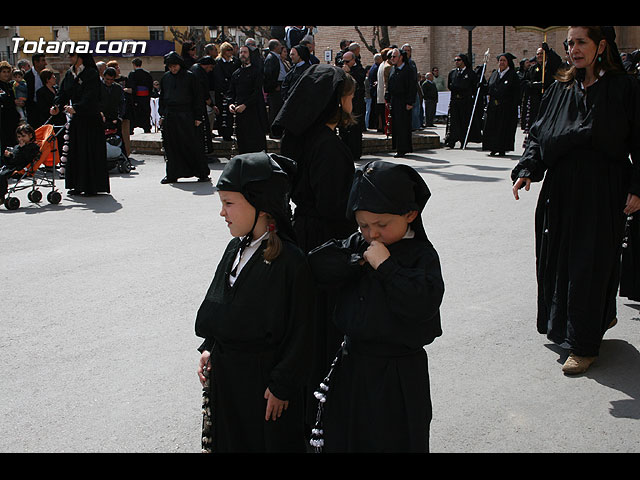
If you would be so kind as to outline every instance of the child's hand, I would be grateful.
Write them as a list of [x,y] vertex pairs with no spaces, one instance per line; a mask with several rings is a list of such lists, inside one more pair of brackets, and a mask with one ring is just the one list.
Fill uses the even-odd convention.
[[370,245],[364,253],[364,259],[376,270],[380,264],[390,257],[390,253],[384,244],[375,240],[373,240]]
[[265,416],[265,420],[268,421],[270,418],[275,421],[279,418],[284,410],[287,410],[289,402],[281,400],[276,397],[270,392],[269,388],[267,388],[264,395],[264,398],[267,399],[267,404]]
[[206,379],[204,376],[204,369],[206,365],[207,371],[211,370],[210,364],[207,365],[210,356],[210,352],[206,350],[202,352],[199,362],[198,371],[198,376],[200,381],[203,387],[205,385]]

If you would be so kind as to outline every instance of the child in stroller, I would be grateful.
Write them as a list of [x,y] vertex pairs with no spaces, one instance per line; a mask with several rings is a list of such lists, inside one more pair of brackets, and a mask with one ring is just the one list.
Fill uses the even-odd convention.
[[16,135],[19,143],[14,147],[7,147],[3,153],[0,163],[0,203],[4,203],[5,197],[8,190],[8,179],[16,172],[24,168],[40,155],[40,149],[36,141],[35,129],[26,123],[21,123],[16,130]]

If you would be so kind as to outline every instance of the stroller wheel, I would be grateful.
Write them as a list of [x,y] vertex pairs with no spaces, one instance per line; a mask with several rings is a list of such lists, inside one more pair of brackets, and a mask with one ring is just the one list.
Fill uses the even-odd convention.
[[52,204],[59,204],[62,198],[61,194],[57,191],[52,191],[48,193],[47,198],[48,202]]
[[31,190],[33,191],[29,192],[27,196],[29,200],[30,201],[34,203],[39,203],[42,199],[42,193],[38,190]]
[[16,210],[20,207],[20,202],[18,198],[16,197],[7,197],[4,202],[5,207],[9,210]]

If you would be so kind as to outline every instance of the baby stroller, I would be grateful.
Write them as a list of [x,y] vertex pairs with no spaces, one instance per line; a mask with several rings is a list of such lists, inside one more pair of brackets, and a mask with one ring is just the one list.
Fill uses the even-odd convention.
[[60,203],[62,196],[55,186],[56,167],[59,163],[59,155],[55,155],[58,151],[57,133],[62,130],[64,126],[56,127],[46,123],[35,130],[36,140],[40,150],[40,155],[22,169],[14,172],[11,178],[17,179],[16,183],[8,189],[3,205],[9,210],[17,210],[20,206],[20,199],[13,195],[19,190],[30,189],[26,197],[33,203],[39,203],[42,199],[42,192],[38,189],[42,187],[52,189],[47,195],[47,201],[52,204]]
[[131,163],[130,159],[124,154],[123,141],[116,128],[105,129],[106,145],[106,152],[108,169],[111,170],[117,167],[120,173],[128,173],[135,168]]

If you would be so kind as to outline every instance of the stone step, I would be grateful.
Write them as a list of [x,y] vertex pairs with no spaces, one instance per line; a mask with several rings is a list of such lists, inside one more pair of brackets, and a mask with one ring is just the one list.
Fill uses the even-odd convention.
[[[133,153],[162,155],[161,145],[162,145],[160,132],[145,133],[141,132],[136,132],[131,137],[131,148]],[[363,135],[363,155],[369,155],[381,153],[392,152],[392,144],[391,137],[381,134],[366,132]],[[433,130],[425,129],[412,132],[412,137],[413,149],[416,151],[441,148],[441,142],[440,135]],[[220,137],[216,137],[213,142],[214,150],[212,155],[217,157],[228,158],[231,156],[232,148],[232,142],[228,141],[223,141]],[[267,152],[279,153],[280,148],[280,141],[268,138],[267,141]]]

